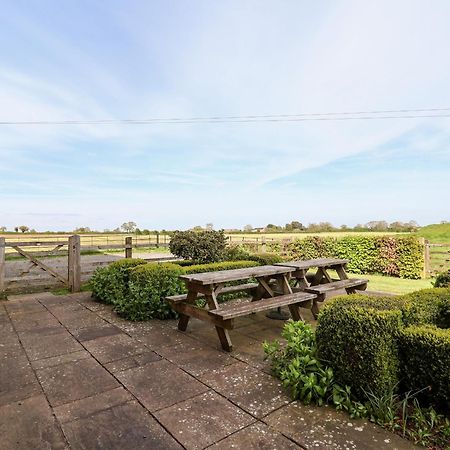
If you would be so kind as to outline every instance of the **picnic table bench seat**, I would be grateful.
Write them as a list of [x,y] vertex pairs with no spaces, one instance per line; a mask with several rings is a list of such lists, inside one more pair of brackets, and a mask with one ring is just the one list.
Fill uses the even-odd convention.
[[365,290],[367,286],[368,280],[364,279],[350,278],[352,279],[345,279],[317,285],[308,287],[303,290],[316,295],[312,302],[311,310],[313,314],[314,318],[318,319],[317,318],[319,310],[318,306],[318,302],[324,302],[326,293],[332,292],[338,290],[345,289],[348,294],[354,293],[357,290]]
[[232,319],[243,316],[284,306],[293,306],[291,305],[299,306],[304,303],[310,302],[316,298],[316,294],[313,294],[305,292],[296,292],[298,293],[287,294],[274,297],[264,298],[257,301],[249,301],[243,302],[238,305],[234,304],[222,304],[220,308],[208,311],[210,315],[226,320]]
[[309,287],[304,289],[307,292],[318,294],[323,294],[331,291],[343,289],[353,289],[351,288],[357,289],[367,285],[368,281],[367,279],[360,279],[352,278],[354,279],[349,279],[334,281],[332,282]]

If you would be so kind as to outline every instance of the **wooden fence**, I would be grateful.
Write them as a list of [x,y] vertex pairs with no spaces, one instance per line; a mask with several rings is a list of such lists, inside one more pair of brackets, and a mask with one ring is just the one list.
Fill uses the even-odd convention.
[[436,275],[441,272],[446,272],[444,271],[450,270],[450,243],[429,243],[426,239],[425,244],[425,267],[424,269],[426,277],[432,277]]
[[[9,293],[26,292],[49,289],[57,287],[67,287],[72,293],[80,290],[82,283],[86,282],[97,268],[107,265],[123,256],[114,254],[109,255],[105,254],[83,256],[83,251],[102,250],[115,250],[120,249],[124,250],[124,256],[129,258],[133,257],[133,248],[168,247],[168,242],[155,242],[150,244],[142,241],[138,243],[131,237],[127,237],[120,243],[97,243],[93,245],[81,245],[80,235],[74,235],[64,240],[60,239],[53,241],[47,240],[39,241],[35,240],[29,241],[7,240],[0,236],[0,298]],[[168,260],[176,258],[168,257],[158,260]],[[14,254],[18,259],[12,259]]]

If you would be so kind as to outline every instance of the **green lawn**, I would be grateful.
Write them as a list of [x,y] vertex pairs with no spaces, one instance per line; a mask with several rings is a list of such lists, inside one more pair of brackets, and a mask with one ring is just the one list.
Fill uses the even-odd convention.
[[364,278],[369,280],[368,286],[368,290],[387,292],[397,294],[403,294],[423,289],[432,288],[432,279],[426,279],[412,280],[380,275],[370,275],[348,274],[352,277]]
[[434,224],[423,227],[417,231],[416,235],[424,238],[430,241],[430,243],[450,243],[450,223],[446,223],[442,224]]

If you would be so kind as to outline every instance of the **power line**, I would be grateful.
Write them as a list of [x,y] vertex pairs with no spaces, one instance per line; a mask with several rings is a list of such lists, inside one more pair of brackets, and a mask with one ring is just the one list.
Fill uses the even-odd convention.
[[[436,118],[445,118],[450,117],[450,108],[428,108],[426,109],[408,109],[341,112],[308,113],[292,114],[254,115],[218,116],[194,117],[154,118],[140,119],[112,119],[90,120],[49,120],[27,121],[0,121],[0,125],[141,125],[164,124],[184,124],[207,123],[245,123],[268,122],[291,122],[314,121],[337,121],[360,120],[399,119]],[[434,113],[432,114],[414,114],[416,113]]]

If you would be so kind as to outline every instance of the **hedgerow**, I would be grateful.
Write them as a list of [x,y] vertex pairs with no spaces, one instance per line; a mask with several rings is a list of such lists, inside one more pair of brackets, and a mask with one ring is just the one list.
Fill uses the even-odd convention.
[[416,237],[404,236],[350,236],[339,238],[314,236],[296,240],[286,246],[287,256],[291,259],[308,259],[328,257],[336,257],[350,260],[346,268],[351,272],[360,274],[381,273],[387,275],[405,278],[417,279],[421,277],[424,264],[423,245]]

